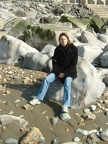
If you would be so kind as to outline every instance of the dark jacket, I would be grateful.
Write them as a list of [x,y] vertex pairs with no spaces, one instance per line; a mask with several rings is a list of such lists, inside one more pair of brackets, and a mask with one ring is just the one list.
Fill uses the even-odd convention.
[[72,79],[76,78],[77,77],[76,64],[77,66],[78,56],[78,51],[77,47],[72,44],[67,44],[64,48],[60,43],[58,47],[56,47],[54,54],[52,58],[52,62],[53,68],[52,73],[53,71],[56,75],[57,77],[60,73],[64,73],[65,75],[65,77],[61,79],[63,82],[66,77],[72,77]]

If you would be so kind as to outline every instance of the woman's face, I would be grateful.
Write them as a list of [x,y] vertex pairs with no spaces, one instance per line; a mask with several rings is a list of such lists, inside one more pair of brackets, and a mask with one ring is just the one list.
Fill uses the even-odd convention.
[[67,37],[63,36],[61,36],[59,41],[64,48],[66,46],[68,41]]

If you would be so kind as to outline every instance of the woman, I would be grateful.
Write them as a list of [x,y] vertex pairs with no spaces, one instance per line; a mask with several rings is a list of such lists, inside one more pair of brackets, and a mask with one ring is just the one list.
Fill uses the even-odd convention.
[[66,33],[61,33],[59,36],[59,44],[56,48],[53,56],[52,59],[53,70],[47,75],[42,84],[39,91],[38,92],[35,98],[29,102],[30,104],[34,105],[42,103],[39,101],[43,101],[43,100],[48,89],[50,83],[59,78],[64,84],[64,94],[62,104],[62,112],[64,113],[68,113],[68,107],[70,107],[70,99],[71,87],[72,81],[77,75],[76,67],[78,59],[78,51],[76,47],[70,42],[69,38]]

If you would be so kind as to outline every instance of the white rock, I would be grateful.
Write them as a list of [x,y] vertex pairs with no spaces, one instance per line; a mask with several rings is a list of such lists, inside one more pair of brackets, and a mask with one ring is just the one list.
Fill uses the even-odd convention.
[[108,141],[108,129],[104,130],[101,134],[101,138],[105,141]]
[[91,105],[90,108],[93,112],[94,111],[96,110],[96,105]]
[[80,140],[80,138],[76,137],[73,139],[73,142],[79,142]]
[[23,57],[24,58],[27,53],[30,52],[38,52],[36,49],[30,46],[21,40],[18,39],[14,37],[9,35],[6,35],[2,37],[0,43],[0,48],[1,46],[0,53],[0,63],[11,64],[12,64],[16,63],[19,57]]

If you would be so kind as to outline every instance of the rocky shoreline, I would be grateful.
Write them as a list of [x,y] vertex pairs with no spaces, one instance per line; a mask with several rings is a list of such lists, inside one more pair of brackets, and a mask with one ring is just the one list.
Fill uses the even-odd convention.
[[[26,120],[28,124],[27,125],[24,121],[25,126],[21,125],[20,125],[14,121],[18,120],[14,117],[12,123],[8,120],[7,124],[5,120],[0,118],[0,121],[3,125],[0,126],[0,139],[1,143],[8,144],[6,143],[12,144],[12,140],[16,144],[19,142],[17,141],[21,142],[22,138],[27,137],[24,135],[34,127],[38,128],[44,138],[45,142],[43,143],[48,144],[52,142],[55,144],[59,143],[61,144],[65,142],[68,144],[68,142],[77,141],[81,141],[79,142],[81,143],[77,142],[74,144],[82,144],[89,143],[92,141],[101,144],[107,144],[108,137],[107,136],[107,131],[102,138],[102,136],[100,137],[99,133],[103,132],[106,130],[108,122],[107,123],[108,116],[108,112],[107,114],[108,108],[106,107],[108,104],[108,91],[107,87],[102,97],[97,102],[87,106],[81,109],[74,110],[70,109],[71,120],[64,122],[66,121],[61,121],[59,117],[59,114],[61,110],[61,104],[58,102],[51,100],[45,99],[41,106],[31,106],[27,103],[31,98],[31,96],[35,94],[39,87],[42,81],[42,80],[46,75],[46,73],[41,72],[33,70],[23,69],[18,66],[13,66],[1,65],[0,71],[1,71],[0,79],[1,83],[0,88],[0,116],[7,115],[8,115],[8,117],[14,116]],[[33,135],[32,138],[28,135],[29,142],[33,140]],[[54,122],[54,117],[58,119]],[[26,144],[22,142],[21,144]],[[106,138],[105,136],[106,133]]]
[[[84,5],[61,5],[42,3],[17,1],[6,1],[4,2],[0,1],[1,10],[0,13],[0,37],[2,38],[0,41],[0,63],[6,63],[4,64],[0,64],[0,143],[3,144],[36,144],[40,143],[51,144],[107,144],[108,142],[108,86],[107,88],[108,80],[108,53],[108,43],[107,20],[105,21],[98,16]],[[29,101],[35,96],[40,86],[43,79],[47,74],[46,72],[42,72],[42,68],[47,64],[44,62],[49,62],[49,58],[51,58],[54,49],[57,44],[58,36],[64,30],[68,33],[71,39],[78,48],[81,59],[79,57],[78,70],[78,78],[73,83],[73,88],[72,95],[79,94],[74,99],[73,97],[72,106],[69,110],[69,112],[71,119],[67,121],[62,121],[59,116],[61,109],[61,103],[63,86],[58,83],[58,85],[53,85],[48,92],[47,96],[41,105],[35,106],[29,105]],[[18,63],[14,63],[21,58],[25,60]],[[36,53],[29,53],[35,48]],[[58,90],[56,89],[59,88],[59,94],[55,95]],[[10,62],[9,59],[17,57]],[[6,58],[12,51],[12,55]]]

